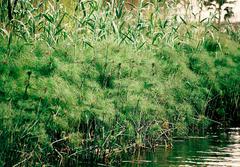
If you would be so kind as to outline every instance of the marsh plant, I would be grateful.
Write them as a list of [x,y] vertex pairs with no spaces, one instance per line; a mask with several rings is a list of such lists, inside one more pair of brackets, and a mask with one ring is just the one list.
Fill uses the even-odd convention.
[[157,2],[147,2],[143,1],[131,8],[127,8],[124,0],[114,5],[110,2],[103,3],[98,1],[78,1],[70,11],[59,2],[51,1],[17,1],[12,8],[10,17],[4,0],[1,3],[0,55],[0,166],[41,166],[45,165],[64,166],[80,164],[84,162],[95,163],[115,164],[121,161],[121,153],[153,148],[160,145],[170,147],[173,137],[184,138],[192,134],[203,134],[209,126],[224,126],[235,125],[239,123],[239,106],[240,82],[239,78],[240,66],[239,30],[234,28],[230,25],[220,28],[209,20],[196,23],[189,22],[184,18],[176,16],[169,18],[160,17],[162,4]]

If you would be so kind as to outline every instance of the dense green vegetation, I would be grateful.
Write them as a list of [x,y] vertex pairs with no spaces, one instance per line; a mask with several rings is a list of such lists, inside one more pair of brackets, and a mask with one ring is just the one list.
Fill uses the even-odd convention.
[[9,20],[7,16],[1,21],[0,56],[0,165],[9,166],[15,165],[55,165],[59,166],[79,163],[85,160],[92,160],[96,162],[112,163],[118,161],[118,154],[123,151],[130,151],[140,147],[150,148],[160,144],[170,145],[172,137],[185,137],[190,134],[201,134],[211,125],[220,126],[236,125],[239,120],[240,66],[239,32],[230,26],[220,29],[213,25],[210,20],[206,22],[196,23],[188,23],[182,18],[165,19],[157,17],[160,12],[157,5],[146,14],[144,4],[140,4],[137,11],[125,11],[122,4],[115,6],[101,6],[96,1],[81,3],[72,16],[63,10],[58,3],[34,6],[30,3],[17,6],[13,18]]

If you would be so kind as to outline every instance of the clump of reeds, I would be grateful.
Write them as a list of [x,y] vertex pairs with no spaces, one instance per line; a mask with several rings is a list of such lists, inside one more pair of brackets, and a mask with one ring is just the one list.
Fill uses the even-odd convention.
[[[62,8],[60,3],[45,2],[39,3],[33,3],[27,2],[23,5],[17,3],[11,19],[8,18],[6,13],[2,13],[0,35],[0,165],[7,166],[42,165],[51,165],[64,166],[81,163],[85,161],[96,163],[115,163],[122,152],[130,152],[142,149],[153,148],[158,145],[171,146],[172,136],[184,137],[191,133],[201,133],[211,124],[215,123],[219,126],[223,120],[225,125],[231,124],[231,118],[238,117],[239,103],[239,49],[238,44],[224,37],[230,37],[221,33],[219,29],[210,22],[190,23],[185,20],[176,16],[172,18],[160,18],[160,6],[141,2],[135,11],[126,10],[123,2],[116,5],[107,4],[102,5],[96,1],[81,1],[71,13]],[[150,4],[151,10],[146,12]]]

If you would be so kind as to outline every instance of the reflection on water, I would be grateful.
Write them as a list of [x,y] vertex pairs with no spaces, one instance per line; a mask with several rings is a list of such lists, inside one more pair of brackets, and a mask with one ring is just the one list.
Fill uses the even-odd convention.
[[161,148],[154,152],[143,152],[139,157],[139,161],[136,160],[136,156],[131,157],[131,159],[126,159],[125,163],[121,164],[124,166],[147,166],[151,167],[156,166],[233,166],[240,167],[240,128],[232,128],[224,132],[220,133],[212,134],[207,138],[194,138],[184,141],[176,141],[172,150],[166,150]]

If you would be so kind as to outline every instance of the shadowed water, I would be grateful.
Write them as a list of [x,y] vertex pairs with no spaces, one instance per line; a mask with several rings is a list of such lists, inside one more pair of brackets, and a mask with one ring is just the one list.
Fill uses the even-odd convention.
[[240,167],[240,128],[232,128],[224,132],[212,134],[205,138],[192,138],[187,140],[177,141],[174,142],[174,146],[171,150],[167,150],[163,148],[159,148],[154,152],[143,152],[139,154],[141,155],[129,156],[127,159],[126,157],[124,162],[121,166],[129,167],[132,166],[150,166],[148,167],[163,166],[231,166]]

